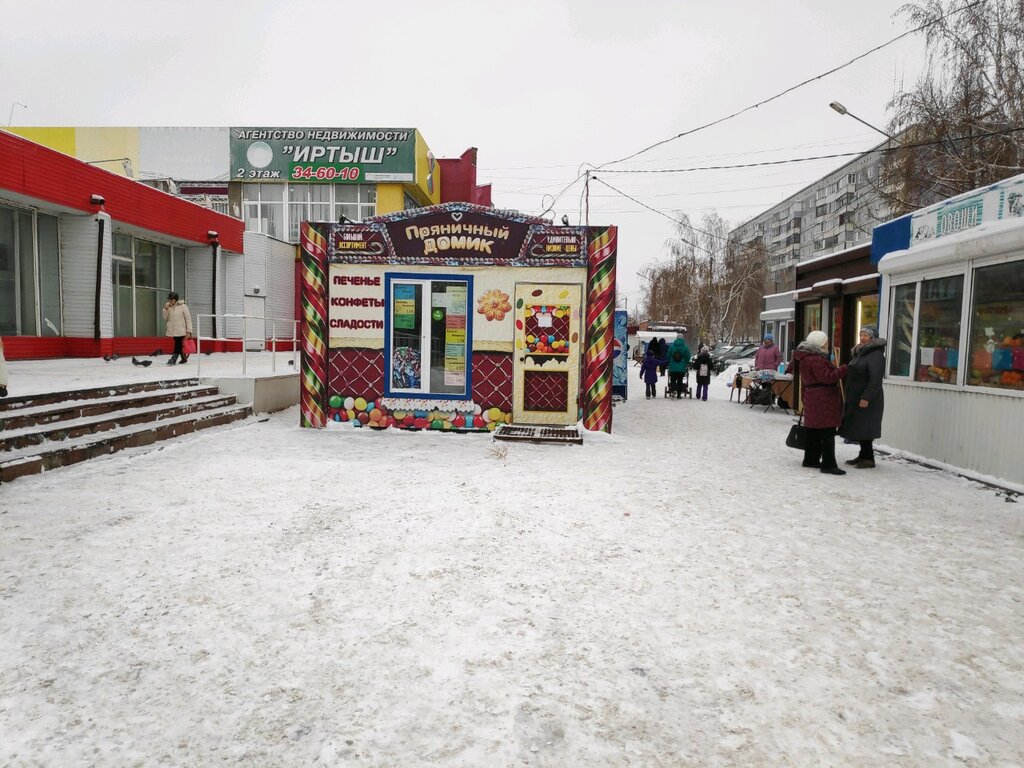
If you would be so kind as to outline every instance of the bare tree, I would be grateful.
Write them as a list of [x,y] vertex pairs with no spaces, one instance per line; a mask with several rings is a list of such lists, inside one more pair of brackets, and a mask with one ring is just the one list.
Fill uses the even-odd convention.
[[936,141],[935,146],[899,148],[889,153],[884,164],[882,189],[895,216],[1024,171],[1024,132],[1012,130],[1024,127],[1024,2],[1020,0],[989,0],[961,9],[963,0],[926,0],[921,3],[903,5],[897,13],[905,15],[909,25],[923,26],[927,50],[927,69],[913,88],[897,93],[888,106],[893,113],[889,125],[890,133],[903,133],[901,145]]
[[666,241],[668,261],[648,266],[643,273],[647,280],[640,306],[648,318],[657,321],[670,320],[689,324],[696,340],[724,340],[755,335],[757,331],[766,265],[764,247],[739,249],[728,241],[729,223],[713,210],[704,216],[696,228],[685,214],[678,214],[674,235]]

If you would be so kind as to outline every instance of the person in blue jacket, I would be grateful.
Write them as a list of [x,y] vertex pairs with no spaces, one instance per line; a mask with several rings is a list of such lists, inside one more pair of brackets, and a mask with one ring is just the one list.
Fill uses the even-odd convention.
[[658,367],[665,364],[665,360],[656,358],[649,349],[641,365],[640,376],[641,380],[645,382],[646,388],[646,398],[649,399],[656,396],[656,386],[658,379]]

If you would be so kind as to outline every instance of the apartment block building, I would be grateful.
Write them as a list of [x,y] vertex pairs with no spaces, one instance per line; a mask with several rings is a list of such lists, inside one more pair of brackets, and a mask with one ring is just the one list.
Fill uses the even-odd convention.
[[891,211],[879,191],[879,175],[884,149],[893,143],[886,141],[821,178],[764,212],[730,231],[730,239],[740,245],[763,246],[766,252],[768,270],[765,287],[766,294],[791,290],[795,284],[795,269],[798,262],[850,248],[870,241],[873,227],[891,218]]

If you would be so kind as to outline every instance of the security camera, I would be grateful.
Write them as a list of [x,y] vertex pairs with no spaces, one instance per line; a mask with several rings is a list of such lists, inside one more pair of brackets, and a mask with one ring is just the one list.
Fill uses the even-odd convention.
[[101,206],[105,204],[105,199],[102,195],[96,194],[90,194],[90,202],[92,205]]
[[253,291],[254,294],[259,294],[261,290],[262,289],[258,286],[254,286]]

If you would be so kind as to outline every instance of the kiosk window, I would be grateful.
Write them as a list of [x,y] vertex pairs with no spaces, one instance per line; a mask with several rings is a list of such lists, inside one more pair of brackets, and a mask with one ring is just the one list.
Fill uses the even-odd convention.
[[891,328],[889,332],[890,343],[889,376],[910,376],[913,345],[913,333],[916,299],[916,284],[911,284],[897,286],[892,289],[892,313]]
[[922,281],[919,318],[916,380],[956,385],[959,363],[959,352],[963,290],[963,275],[957,275],[936,279]]
[[1015,261],[981,268],[974,270],[973,293],[970,320],[970,353],[967,384],[1024,391],[1024,261]]
[[390,330],[387,378],[389,393],[393,395],[409,394],[432,395],[454,398],[469,398],[469,318],[467,314],[471,288],[471,280],[450,278],[421,280],[403,277],[390,279],[387,296]]

